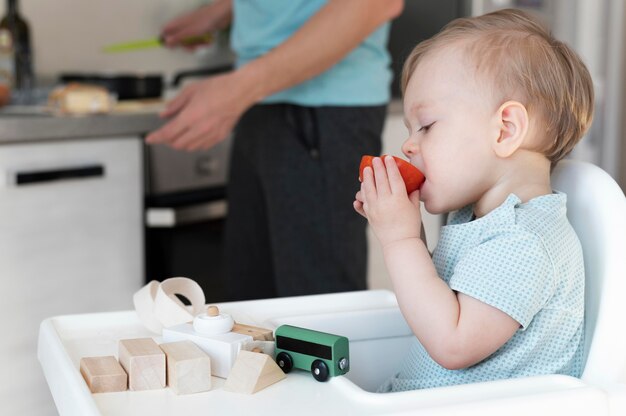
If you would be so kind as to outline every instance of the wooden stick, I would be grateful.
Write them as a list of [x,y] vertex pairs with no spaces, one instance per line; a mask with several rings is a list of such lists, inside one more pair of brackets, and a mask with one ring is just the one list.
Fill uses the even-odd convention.
[[264,341],[274,341],[273,332],[271,329],[267,329],[238,323],[235,323],[231,331],[245,335],[252,336],[253,340]]

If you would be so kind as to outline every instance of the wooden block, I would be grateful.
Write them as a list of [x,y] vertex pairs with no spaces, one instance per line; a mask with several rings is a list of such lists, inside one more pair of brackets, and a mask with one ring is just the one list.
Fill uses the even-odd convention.
[[127,374],[114,356],[100,356],[98,357],[85,357],[80,359],[80,371],[89,388],[92,393],[114,392],[125,391],[127,388]]
[[164,352],[160,349],[157,343],[151,338],[141,338],[137,339],[130,339],[120,340],[118,357],[120,363],[128,374],[129,380],[129,388],[134,391],[164,388],[166,383],[166,360]]
[[230,332],[214,335],[204,335],[196,332],[192,324],[187,323],[163,329],[163,342],[173,342],[187,340],[191,341],[206,353],[211,358],[211,367],[212,375],[223,378],[227,378],[240,350],[244,344],[253,341],[251,336]]
[[248,394],[253,394],[264,388],[285,378],[286,376],[282,369],[277,365],[271,357],[266,354],[242,350],[240,351],[236,361],[223,387],[224,390]]
[[242,334],[252,336],[253,340],[260,341],[274,341],[273,332],[271,329],[267,329],[243,324],[235,323],[231,331]]
[[191,341],[181,341],[177,342],[160,344],[161,349],[165,352],[167,359],[167,383],[169,387],[173,389],[176,394],[188,394],[211,390],[211,362],[209,356]]

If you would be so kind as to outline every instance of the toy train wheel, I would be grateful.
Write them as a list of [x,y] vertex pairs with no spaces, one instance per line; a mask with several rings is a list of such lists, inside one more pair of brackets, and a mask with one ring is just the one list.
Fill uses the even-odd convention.
[[329,375],[329,371],[328,367],[324,361],[320,360],[314,360],[311,367],[311,372],[313,376],[317,381],[322,382],[328,380]]
[[290,355],[285,352],[280,352],[276,357],[276,361],[279,366],[283,371],[285,373],[286,373],[290,372],[293,367],[293,361]]

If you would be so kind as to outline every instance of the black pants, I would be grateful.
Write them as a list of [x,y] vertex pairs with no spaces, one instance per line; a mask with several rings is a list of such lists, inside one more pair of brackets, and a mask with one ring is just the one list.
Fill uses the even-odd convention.
[[234,136],[228,191],[229,209],[225,232],[226,292],[230,300],[253,299],[366,289],[367,242],[365,233],[366,221],[353,210],[352,203],[359,188],[358,171],[361,155],[379,155],[381,150],[381,137],[387,106],[363,107],[307,107],[285,104],[269,104],[252,107],[241,119]]

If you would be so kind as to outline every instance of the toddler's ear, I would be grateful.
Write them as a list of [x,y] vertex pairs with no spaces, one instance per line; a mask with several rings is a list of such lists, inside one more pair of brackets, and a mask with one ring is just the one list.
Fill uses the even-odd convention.
[[527,134],[529,126],[529,120],[527,111],[524,105],[516,101],[508,101],[500,106],[497,113],[500,123],[500,134],[496,141],[493,142],[493,148],[496,154],[502,158],[506,158],[512,155],[523,144]]

